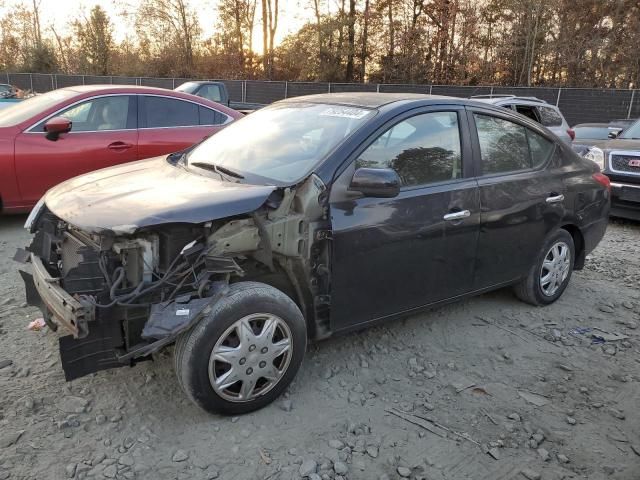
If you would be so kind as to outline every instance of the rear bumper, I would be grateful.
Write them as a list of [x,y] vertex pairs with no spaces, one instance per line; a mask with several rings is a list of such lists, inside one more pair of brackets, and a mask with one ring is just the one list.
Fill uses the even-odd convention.
[[640,220],[640,184],[635,184],[624,182],[611,181],[612,202],[610,215],[614,216],[636,220]]

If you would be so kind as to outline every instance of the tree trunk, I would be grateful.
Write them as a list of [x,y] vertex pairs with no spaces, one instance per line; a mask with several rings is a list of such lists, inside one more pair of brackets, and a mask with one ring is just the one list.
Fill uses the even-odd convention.
[[393,0],[388,0],[388,10],[389,32],[389,47],[387,63],[388,66],[385,70],[385,81],[389,81],[388,80],[387,76],[391,76],[393,74],[394,66],[395,42],[395,30],[393,10]]
[[267,2],[271,0],[261,0],[262,12],[262,18],[263,40],[263,65],[264,75],[268,77],[269,69],[269,64],[268,31],[267,3]]
[[363,82],[365,81],[366,69],[367,47],[368,35],[369,9],[369,0],[365,0],[365,6],[363,20],[363,26],[362,41],[360,57],[360,81]]
[[353,82],[355,49],[355,27],[356,5],[356,0],[349,0],[348,32],[348,48],[345,81],[349,82]]

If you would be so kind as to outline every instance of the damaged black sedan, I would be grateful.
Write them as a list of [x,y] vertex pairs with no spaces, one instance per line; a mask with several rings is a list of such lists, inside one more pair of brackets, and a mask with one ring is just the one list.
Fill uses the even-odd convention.
[[383,320],[402,317],[427,307],[511,285],[520,299],[537,306],[552,303],[562,295],[574,269],[580,269],[605,232],[610,201],[608,180],[593,163],[578,156],[558,138],[536,123],[514,113],[469,100],[404,94],[336,94],[295,98],[277,103],[234,123],[188,151],[101,170],[68,181],[50,190],[30,215],[25,226],[34,234],[33,243],[16,257],[30,264],[23,272],[28,302],[41,308],[49,328],[68,332],[59,339],[62,364],[67,381],[108,368],[132,365],[175,342],[175,368],[179,383],[195,403],[206,410],[234,414],[251,411],[271,402],[288,386],[301,364],[308,340],[317,340]]

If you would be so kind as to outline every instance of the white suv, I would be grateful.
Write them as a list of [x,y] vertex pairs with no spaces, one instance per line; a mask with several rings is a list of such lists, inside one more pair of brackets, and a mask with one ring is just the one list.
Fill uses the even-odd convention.
[[574,131],[570,128],[564,117],[557,106],[550,104],[543,100],[533,97],[519,97],[512,95],[477,95],[470,98],[502,107],[511,109],[538,122],[550,130],[561,139],[569,143],[574,139],[575,135]]

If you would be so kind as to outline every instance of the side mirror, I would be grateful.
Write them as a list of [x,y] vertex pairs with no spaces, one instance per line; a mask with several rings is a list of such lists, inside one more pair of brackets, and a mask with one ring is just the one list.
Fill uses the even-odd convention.
[[53,141],[57,141],[60,135],[60,134],[67,133],[71,130],[72,126],[72,122],[66,118],[62,117],[55,117],[50,119],[45,123],[44,128],[46,135],[46,139]]
[[401,181],[397,173],[392,169],[359,168],[355,172],[353,176],[348,190],[359,192],[368,197],[381,198],[391,198],[395,197],[399,194]]

